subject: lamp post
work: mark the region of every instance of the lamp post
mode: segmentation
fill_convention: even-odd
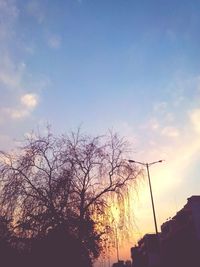
[[[163,162],[163,160],[159,160],[154,162],[149,163],[145,163],[133,160],[129,160],[129,163],[134,163],[142,165],[146,167],[148,179],[150,192],[152,207],[154,220],[156,235],[158,236],[157,220],[156,219],[155,209],[153,197],[151,182],[150,176],[149,167],[154,164]]]
[[[115,226],[115,236],[116,248],[117,260],[119,263],[119,250],[118,237],[118,233],[116,223]]]

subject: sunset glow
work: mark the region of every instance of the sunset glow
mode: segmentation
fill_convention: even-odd
[[[200,25],[200,1],[161,1],[157,0],[147,1],[133,0],[68,0],[64,1],[10,0],[0,0],[0,11],[1,15],[0,32],[0,150],[13,151],[20,145],[25,136],[29,136],[32,130],[45,133],[47,124],[52,126],[52,131],[59,135],[78,128],[90,135],[102,135],[110,129],[126,139],[130,144],[129,159],[146,163],[162,160],[164,162],[150,166],[150,171],[158,228],[168,217],[173,217],[191,195],[199,195],[200,189],[199,177],[200,145],[200,39],[199,31]],[[144,168],[143,177],[139,177],[137,183],[130,186],[120,205],[115,199],[110,201],[110,225],[117,228],[118,241],[120,245],[120,256],[123,260],[130,259],[130,248],[146,233],[155,233],[146,169]],[[115,244],[111,255],[106,255],[116,262],[116,249]],[[125,216],[122,224],[122,212]]]

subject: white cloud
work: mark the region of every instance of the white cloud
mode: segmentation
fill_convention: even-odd
[[[35,93],[25,93],[24,86],[25,81],[30,88],[33,87],[31,81],[27,81],[26,78],[27,74],[26,65],[23,61],[21,62],[15,62],[9,54],[7,54],[2,56],[2,59],[0,63],[0,83],[1,97],[0,101],[1,107],[0,112],[1,120],[1,124],[9,118],[14,119],[20,119],[29,116],[34,109],[38,104],[39,96]]]
[[[32,111],[35,109],[38,104],[38,101],[39,97],[35,94],[28,93],[21,96],[20,101],[20,103],[17,103],[16,106],[2,108],[0,111],[1,116],[1,121],[3,121],[3,116],[4,118],[8,117],[12,119],[17,120],[25,118],[28,116],[30,116]]]
[[[21,98],[21,103],[28,108],[31,109],[35,108],[38,104],[38,96],[36,94],[32,94],[30,93],[28,94],[24,94]]]
[[[9,122],[17,121],[29,117],[38,105],[39,99],[39,92],[49,86],[49,79],[41,74],[40,77],[33,76],[28,70],[23,55],[27,56],[27,51],[30,53],[29,56],[34,52],[34,48],[33,44],[29,42],[29,46],[23,41],[21,30],[18,26],[18,21],[22,11],[17,7],[18,2],[14,0],[0,0],[0,11],[1,15],[0,24],[0,90],[1,94],[0,103],[0,125],[3,130],[9,129]],[[27,8],[29,13],[37,18],[40,23],[43,19],[43,13],[38,1],[30,1]],[[27,87],[29,91],[27,93]]]
[[[48,77],[42,73],[38,74],[32,73],[30,64],[26,68],[26,60],[30,60],[33,54],[37,52],[37,45],[33,36],[33,38],[26,35],[23,27],[27,28],[26,25],[21,25],[21,16],[31,17],[39,23],[43,23],[45,18],[42,6],[44,2],[40,1],[29,1],[29,7],[23,6],[21,9],[20,1],[14,0],[0,0],[0,147],[4,150],[13,148],[16,144],[13,140],[20,139],[24,133],[35,127],[34,125],[39,119],[33,115],[35,110],[38,106],[41,92],[49,86],[50,81]],[[42,28],[42,25],[35,25]]]

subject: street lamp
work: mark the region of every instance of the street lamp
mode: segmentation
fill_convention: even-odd
[[[116,224],[115,225],[115,238],[116,246],[117,260],[119,263],[119,249],[118,236],[118,232]]]
[[[154,164],[163,162],[163,160],[159,160],[154,162],[149,163],[145,163],[133,160],[129,160],[128,159],[129,163],[134,163],[142,165],[146,167],[147,171],[149,185],[151,200],[153,213],[155,228],[156,234],[158,237],[158,231],[156,217],[154,203],[152,189],[150,177],[149,167]]]
[[[118,233],[117,224],[115,218],[113,217],[112,223],[114,224],[115,234],[115,238],[116,252],[117,260],[119,263],[119,246]],[[116,212],[118,210],[116,206]],[[119,227],[118,227],[119,229],[121,228]]]

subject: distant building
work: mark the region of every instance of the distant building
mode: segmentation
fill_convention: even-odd
[[[156,234],[147,234],[138,242],[138,246],[132,247],[131,249],[132,267],[159,267],[160,265],[159,243],[158,237]]]
[[[200,196],[193,196],[188,199],[187,204],[170,220],[164,223],[161,227],[161,247],[162,263],[163,267],[189,267],[187,266],[196,267],[200,267]]]
[[[125,261],[125,262],[121,260],[117,261],[119,262],[113,264],[112,267],[131,267],[131,261],[129,260]]]
[[[113,264],[112,267],[125,267],[124,261],[119,260],[118,262]]]
[[[124,266],[127,267],[131,267],[132,265],[130,260],[128,260],[126,261]]]
[[[134,246],[136,247],[132,247],[131,250],[132,266],[133,267],[140,267],[144,266],[145,262],[145,259],[143,258],[143,254],[142,254],[140,249],[139,246]]]

